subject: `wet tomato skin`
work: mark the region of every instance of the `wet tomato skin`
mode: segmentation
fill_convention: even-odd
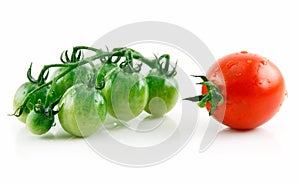
[[[84,84],[77,84],[68,89],[65,93],[61,99],[59,103],[60,110],[58,116],[60,123],[63,129],[70,134],[74,136],[81,137],[86,137],[91,135],[98,131],[101,127],[106,117],[107,112],[106,101],[104,97],[101,92],[92,87],[90,87]]]
[[[230,54],[218,60],[210,69],[207,74],[208,79],[215,83],[219,87],[224,98],[224,103],[218,106],[213,115],[217,120],[230,127],[236,129],[246,130],[255,128],[263,124],[269,120],[278,112],[280,107],[283,102],[286,90],[285,89],[285,84],[284,79],[279,69],[269,60],[261,56],[243,51],[244,52]],[[207,89],[204,85],[202,88],[202,93],[206,93]],[[207,106],[208,110],[210,107],[209,102]]]
[[[145,79],[141,74],[137,73],[128,73],[120,70],[113,73],[110,78],[106,83],[105,87],[102,91],[106,97],[108,113],[115,118],[120,119],[118,120],[128,121],[138,116],[144,109],[147,103],[148,97],[148,88],[147,83]]]

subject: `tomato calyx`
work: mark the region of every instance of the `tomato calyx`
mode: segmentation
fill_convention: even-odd
[[[124,62],[123,60],[119,65],[120,69],[128,73],[139,73],[141,69],[142,65],[142,63],[139,63],[135,65],[133,64],[134,60],[136,60],[140,59],[142,55],[136,51],[130,48],[125,48],[117,48],[113,49],[113,53],[109,56],[106,62],[109,63],[117,63],[121,61],[122,57],[124,58]]]
[[[57,113],[58,115],[59,110],[54,110],[54,107],[59,103],[60,99],[59,97],[59,99],[50,105],[48,106],[43,105],[41,100],[39,99],[37,104],[35,104],[33,110],[37,113],[44,114],[46,118],[47,117],[51,117],[56,115]]]
[[[29,69],[27,71],[27,77],[30,82],[36,84],[41,85],[45,83],[49,75],[49,70],[46,70],[45,73],[44,73],[37,79],[34,78],[31,73],[32,69],[32,64],[31,62]]]
[[[25,109],[26,108],[26,104],[24,104],[20,106],[13,112],[15,113],[9,114],[7,115],[11,116],[20,117]]]
[[[215,111],[218,105],[220,105],[224,102],[224,98],[216,84],[208,80],[206,76],[198,75],[191,75],[194,77],[200,77],[203,81],[199,83],[196,84],[198,84],[206,86],[208,91],[204,94],[192,97],[189,97],[182,100],[186,100],[194,102],[198,102],[198,106],[202,108],[205,107],[207,103],[210,103],[211,106],[209,112],[210,117]]]
[[[82,50],[78,49],[80,48],[74,47],[73,48],[71,56],[71,59],[68,54],[68,50],[63,51],[61,54],[60,58],[61,62],[65,64],[66,63],[75,63],[83,59],[84,58],[84,54],[83,54]]]
[[[170,58],[169,54],[164,54],[159,57],[158,58],[155,54],[156,61],[158,65],[157,69],[158,69],[160,75],[163,75],[167,77],[174,77],[177,73],[176,69],[177,67],[177,60],[174,66],[173,67],[171,66],[170,62]],[[172,67],[172,68],[170,71],[170,67]]]

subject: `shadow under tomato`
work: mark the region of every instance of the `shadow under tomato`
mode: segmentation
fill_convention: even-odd
[[[125,145],[136,147],[146,147],[156,145],[163,142],[171,136],[176,130],[178,126],[176,122],[167,116],[159,117],[161,118],[152,117],[146,114],[141,121],[132,124],[128,123],[128,125],[124,125],[121,123],[116,123],[117,126],[107,127],[113,125],[116,120],[109,118],[104,124],[103,128],[93,135],[87,138],[88,143],[93,143],[96,141],[98,141],[94,143],[99,143],[100,141],[105,140],[109,137],[114,140]]]
[[[14,145],[17,156],[27,159],[39,159],[43,156],[47,156],[47,155],[51,156],[56,154],[58,150],[62,151],[67,148],[68,151],[72,151],[72,150],[76,152],[80,146],[85,146],[85,143],[83,139],[74,137],[66,133],[60,128],[56,128],[48,133],[42,136],[33,134],[27,129],[25,124],[23,128],[22,126],[16,134],[15,137]]]
[[[108,130],[114,130],[127,128],[133,131],[138,132],[150,132],[153,130],[158,129],[163,123],[168,122],[168,119],[171,119],[167,116],[155,117],[143,112],[142,114],[141,114],[136,118],[126,122],[119,120],[108,115],[103,125],[104,128]]]
[[[218,150],[222,151],[222,155],[226,155],[226,153],[230,154],[241,155],[261,155],[268,154],[266,155],[278,153],[280,152],[280,146],[273,133],[267,129],[262,127],[257,128],[249,130],[237,130],[229,128],[226,128],[220,131],[214,145],[212,146],[213,150]]]
[[[35,135],[30,132],[26,127],[24,124],[24,127],[20,129],[19,133],[17,135],[16,141],[20,141],[20,143],[25,143],[26,141],[41,142],[48,140],[61,140],[68,141],[68,140],[81,139],[73,136],[64,131],[60,126],[53,127],[49,132],[43,135]]]
[[[49,140],[68,140],[81,139],[81,138],[73,136],[64,131],[61,127],[58,132],[54,133],[48,133],[44,135],[40,136],[40,139]]]

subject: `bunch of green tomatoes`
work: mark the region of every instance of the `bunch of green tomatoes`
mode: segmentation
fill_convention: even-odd
[[[39,135],[46,134],[55,124],[55,116],[58,116],[59,123],[66,132],[74,136],[81,137],[86,137],[98,131],[104,122],[108,114],[116,119],[124,121],[128,121],[133,119],[140,115],[143,111],[155,117],[159,117],[164,115],[174,107],[178,99],[178,85],[175,78],[176,72],[176,63],[172,65],[170,62],[170,56],[166,54],[149,59],[132,49],[123,47],[114,49],[110,51],[83,46],[78,46],[73,48],[71,55],[66,51],[62,52],[60,59],[62,63],[45,65],[40,72],[38,78],[34,78],[31,73],[32,64],[27,72],[28,81],[21,85],[17,90],[14,97],[13,106],[15,111],[13,115],[18,117],[20,121],[25,123],[28,129],[33,133]],[[92,51],[95,54],[90,57],[83,57],[84,50]],[[142,74],[141,70],[145,63],[149,70],[146,74]],[[49,80],[48,79],[50,69],[54,69]]]

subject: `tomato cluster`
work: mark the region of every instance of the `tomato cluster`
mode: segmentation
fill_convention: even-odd
[[[109,114],[119,120],[128,121],[134,119],[144,111],[156,117],[162,116],[171,110],[176,104],[178,97],[178,86],[175,78],[176,72],[176,64],[171,71],[169,55],[163,55],[152,60],[146,58],[136,51],[129,48],[116,48],[110,52],[88,47],[79,47],[74,48],[70,58],[66,51],[62,53],[61,58],[62,64],[58,64],[46,65],[41,71],[38,79],[34,79],[31,75],[31,65],[27,73],[29,81],[19,87],[15,95],[14,102],[15,115],[25,124],[32,133],[39,135],[47,133],[54,125],[55,115],[57,115],[59,122],[64,130],[70,134],[79,137],[86,137],[98,131],[101,127],[108,113]],[[95,55],[84,59],[82,49],[88,49],[94,51]],[[142,62],[150,67],[149,73],[145,75],[141,73]],[[57,67],[49,82],[48,80],[49,68]],[[102,61],[100,65],[94,65],[94,61],[98,60]]]

